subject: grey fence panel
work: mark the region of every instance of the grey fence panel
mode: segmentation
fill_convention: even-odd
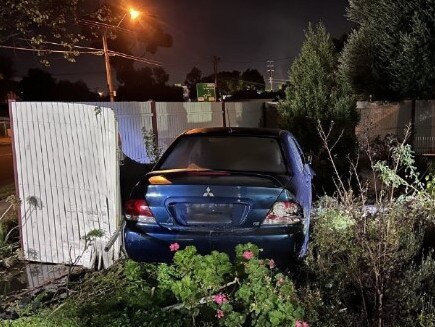
[[[227,126],[238,127],[264,127],[264,119],[263,115],[264,101],[247,101],[245,102],[229,102],[225,103],[225,107],[226,119]]]
[[[157,126],[159,144],[163,149],[167,148],[176,137],[188,129],[212,127],[222,127],[223,125],[222,103],[198,102],[156,102]]]
[[[151,102],[99,102],[97,103],[92,103],[92,105],[111,108],[114,112],[118,121],[119,128],[119,132],[121,139],[121,145],[123,153],[132,159],[140,163],[147,163],[149,162],[144,143],[143,130],[150,131],[152,130],[152,117]]]
[[[408,100],[406,101],[392,103],[384,102],[358,102],[358,108],[361,118],[356,130],[358,136],[361,137],[365,134],[370,136],[370,138],[378,137],[382,138],[389,134],[403,138],[405,130],[412,120],[412,102]],[[414,149],[416,153],[420,154],[431,155],[435,155],[435,100],[417,100],[415,110],[415,126]]]

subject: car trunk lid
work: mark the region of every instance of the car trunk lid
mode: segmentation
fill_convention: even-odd
[[[259,226],[278,197],[283,189],[282,181],[269,175],[234,172],[208,171],[166,171],[154,172],[148,175],[150,184],[147,189],[146,199],[158,223],[169,228],[186,228],[190,227],[212,229]]]

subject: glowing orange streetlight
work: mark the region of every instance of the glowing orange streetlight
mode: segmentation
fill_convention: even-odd
[[[139,17],[141,13],[133,8],[131,8],[129,9],[130,17],[133,21],[134,20]]]

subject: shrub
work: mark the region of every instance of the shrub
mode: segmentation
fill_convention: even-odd
[[[321,201],[317,219],[313,228],[311,248],[307,263],[308,281],[310,286],[305,287],[305,291],[317,291],[318,298],[311,296],[307,304],[314,306],[315,317],[310,317],[310,322],[318,318],[321,325],[384,326],[427,326],[429,321],[434,317],[435,309],[432,300],[435,295],[435,262],[431,248],[424,248],[424,236],[432,229],[435,218],[435,198],[425,189],[420,181],[420,177],[414,166],[414,156],[409,146],[403,143],[396,143],[390,150],[390,159],[383,162],[373,162],[374,177],[382,181],[381,187],[376,191],[376,202],[370,205],[367,201],[367,190],[361,183],[357,196],[347,187],[351,182],[342,180],[337,173],[336,178],[338,198],[325,198]]]
[[[172,265],[164,264],[155,265],[139,263],[128,260],[117,264],[106,271],[89,274],[80,284],[70,290],[70,296],[60,304],[55,300],[48,301],[56,305],[41,310],[38,296],[26,306],[17,311],[22,318],[8,323],[12,326],[108,326],[112,327],[123,326],[235,326],[307,326],[302,323],[304,312],[297,297],[294,285],[288,277],[278,271],[273,260],[261,260],[258,256],[260,249],[251,244],[238,245],[236,249],[236,262],[231,262],[227,254],[221,253],[215,251],[208,255],[200,255],[192,245],[180,250],[174,244],[171,248],[174,252],[174,261]],[[50,298],[47,294],[40,296]]]
[[[204,322],[218,320],[220,325],[227,326],[294,326],[296,321],[303,318],[303,310],[298,301],[292,280],[277,271],[273,260],[262,260],[258,258],[259,249],[250,243],[236,246],[236,261],[233,265],[226,254],[213,251],[210,255],[203,256],[196,253],[196,249],[190,246],[174,254],[174,265],[160,265],[158,277],[160,287],[171,291],[181,304],[181,309],[191,316],[194,324],[198,319]]]

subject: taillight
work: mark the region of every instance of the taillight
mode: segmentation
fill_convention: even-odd
[[[146,201],[142,199],[131,199],[126,202],[125,207],[125,218],[128,220],[140,222],[145,223],[156,223],[155,219]]]
[[[279,201],[274,204],[271,210],[266,217],[263,224],[292,224],[296,223],[301,222],[302,218],[302,210],[299,204],[294,202],[286,201]]]

